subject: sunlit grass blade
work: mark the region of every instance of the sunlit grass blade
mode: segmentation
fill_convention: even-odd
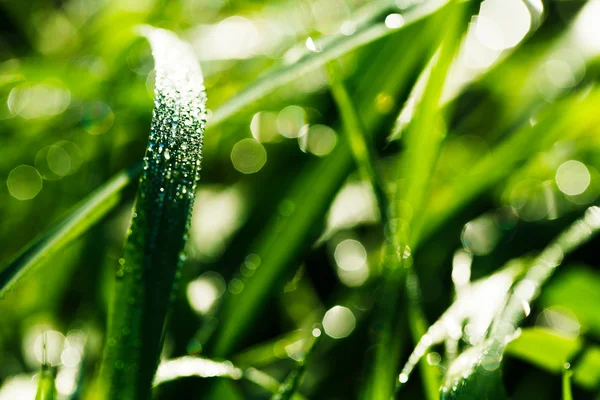
[[[289,400],[293,398],[297,391],[307,367],[307,365],[315,349],[321,335],[321,329],[315,328],[312,333],[313,334],[312,341],[309,346],[304,355],[297,365],[288,375],[285,381],[280,386],[277,392],[271,398],[271,400]]]
[[[244,369],[236,366],[228,361],[216,361],[204,358],[187,356],[180,358],[162,361],[158,367],[154,382],[154,386],[156,386],[179,379],[189,377],[212,378],[225,378],[235,380],[243,379],[253,383],[271,393],[277,393],[281,385],[279,381],[264,372],[254,368],[248,368]],[[305,399],[300,394],[295,394],[292,399],[299,400]]]
[[[450,339],[456,338],[461,326],[471,324],[472,328],[470,340],[475,344],[485,339],[485,334],[495,315],[504,305],[504,300],[512,284],[525,267],[525,262],[521,260],[513,260],[505,267],[491,275],[469,284],[467,289],[460,293],[450,307],[441,315],[439,319],[428,328],[425,334],[420,337],[414,349],[400,373],[396,388],[396,392],[400,391],[409,379],[414,368],[423,358],[432,346],[438,345]],[[439,384],[435,390],[439,393]]]
[[[453,3],[447,10],[448,14],[444,29],[444,38],[425,88],[422,101],[406,136],[406,148],[402,156],[399,169],[404,175],[397,181],[396,194],[393,200],[393,219],[390,225],[391,237],[385,245],[382,263],[384,282],[380,295],[378,308],[374,316],[376,323],[381,329],[373,363],[369,369],[365,398],[387,400],[392,396],[400,348],[398,307],[403,296],[407,267],[412,263],[411,254],[414,238],[418,236],[422,207],[429,188],[429,180],[436,162],[443,137],[439,108],[442,86],[462,35],[462,14],[465,6],[461,3]]]
[[[530,311],[531,303],[536,299],[545,283],[567,255],[593,238],[600,230],[600,208],[593,206],[587,210],[584,217],[576,221],[547,246],[533,262],[524,275],[512,289],[504,308],[494,319],[488,339],[480,346],[473,347],[462,354],[450,365],[442,390],[442,399],[459,399],[467,395],[481,398],[497,392],[501,374],[501,363],[506,347],[514,338],[520,324]]]
[[[154,111],[148,147],[144,159],[144,165],[125,249],[117,267],[116,280],[101,371],[101,383],[107,399],[148,399],[151,385],[162,345],[163,330],[173,291],[184,256],[182,252],[186,241],[200,168],[206,112],[205,106],[206,98],[202,74],[191,48],[168,31],[144,26],[140,31],[149,39],[155,61],[156,77]]]
[[[496,59],[486,65],[469,65],[465,60],[467,51],[474,52],[472,41],[476,35],[477,23],[471,22],[457,52],[457,56],[450,68],[447,80],[443,83],[441,100],[442,106],[446,106],[456,99],[468,86],[476,82],[507,59],[519,46],[516,46],[501,52]],[[424,68],[396,120],[391,133],[388,137],[388,141],[398,140],[414,116],[416,104],[420,102],[423,96],[425,85],[429,77],[434,60],[432,59],[428,66]],[[530,29],[527,35],[531,36],[540,27],[544,9],[531,4],[529,4],[532,22]],[[525,3],[534,3],[531,0]],[[489,18],[484,15],[483,19]]]
[[[63,248],[93,226],[115,207],[122,200],[122,191],[139,173],[141,166],[136,166],[131,169],[120,173],[102,186],[79,204],[63,219],[40,236],[32,241],[29,245],[6,266],[0,269],[0,298],[4,297],[13,287],[16,283],[32,270],[43,263],[50,256]]]
[[[437,11],[446,4],[449,0],[432,0],[418,4],[402,12],[403,24],[395,28],[388,28],[383,21],[369,25],[350,36],[338,35],[329,38],[322,46],[318,43],[316,44],[317,52],[309,52],[292,64],[277,67],[267,73],[216,110],[210,120],[210,125],[214,127],[227,119],[245,107],[259,100],[276,88],[301,77],[307,73],[324,65],[328,62],[336,59],[358,48],[383,38],[404,28]]]

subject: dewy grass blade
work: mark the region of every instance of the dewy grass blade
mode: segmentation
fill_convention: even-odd
[[[492,321],[494,314],[503,307],[505,298],[511,286],[526,266],[525,261],[517,259],[509,262],[507,266],[502,268],[494,274],[469,284],[468,289],[461,293],[447,310],[427,330],[418,340],[414,349],[401,371],[396,388],[397,394],[410,378],[411,374],[418,362],[422,360],[432,346],[436,346],[456,336],[457,328],[469,324],[477,327],[472,333],[470,340],[474,342],[484,339],[484,335]],[[434,390],[439,394],[439,384]]]
[[[543,285],[552,275],[555,270],[562,262],[564,257],[593,238],[600,230],[600,207],[592,206],[586,211],[585,216],[574,223],[543,250],[528,269],[523,278],[513,287],[503,311],[496,316],[492,325],[488,339],[480,346],[471,348],[459,356],[449,367],[442,390],[442,399],[458,399],[468,396],[479,398],[486,398],[496,391],[495,384],[500,381],[500,366],[507,344],[514,339],[518,327],[529,312],[531,304],[539,294]]]
[[[223,378],[235,380],[243,379],[256,385],[274,394],[278,391],[281,385],[279,381],[262,371],[252,367],[244,369],[236,366],[229,361],[216,361],[209,359],[198,357],[185,356],[179,358],[163,361],[159,365],[153,385],[158,386],[164,383],[188,377],[213,378]],[[296,393],[291,399],[298,400],[303,400],[306,398]]]
[[[154,111],[148,146],[144,159],[144,166],[123,257],[119,261],[112,305],[110,310],[104,357],[101,369],[101,386],[107,399],[148,399],[162,344],[163,329],[173,291],[184,256],[182,252],[185,244],[200,170],[203,134],[206,115],[206,97],[201,70],[190,46],[180,40],[171,32],[144,26],[140,31],[150,42],[155,62],[156,77]]]

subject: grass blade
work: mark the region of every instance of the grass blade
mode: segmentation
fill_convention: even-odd
[[[413,343],[417,344],[420,338],[427,332],[428,322],[422,306],[422,297],[418,278],[412,267],[408,272],[407,281],[407,315],[411,336]],[[439,398],[440,375],[438,366],[431,365],[425,360],[421,360],[419,364],[423,388],[425,393],[425,397],[430,400],[434,400]],[[397,382],[395,391],[397,392],[399,382]]]
[[[134,166],[133,168],[119,173],[75,207],[73,211],[69,212],[68,216],[34,240],[6,266],[0,270],[0,299],[10,292],[14,286],[19,281],[28,273],[43,263],[50,256],[63,248],[97,223],[117,205],[122,200],[122,192],[140,172],[142,166]]]
[[[42,333],[42,366],[39,378],[37,391],[36,393],[35,400],[54,400],[56,397],[55,374],[51,366],[47,362],[47,337],[46,333]]]
[[[504,304],[504,300],[512,284],[525,267],[525,263],[519,260],[513,260],[508,265],[497,272],[485,278],[468,284],[468,288],[461,293],[447,310],[441,315],[439,319],[428,328],[426,334],[421,336],[401,372],[396,389],[397,393],[409,379],[413,369],[431,347],[455,337],[457,328],[469,324],[478,327],[473,331],[472,341],[480,341],[484,339],[487,330],[492,321],[494,313],[498,312]],[[439,393],[439,384],[434,391]]]
[[[343,131],[346,135],[349,146],[362,179],[368,181],[375,196],[383,224],[387,224],[389,221],[388,211],[389,207],[382,181],[375,167],[375,153],[364,131],[363,125],[360,119],[350,96],[341,80],[335,64],[330,62],[327,66],[327,70],[332,94],[337,104],[344,126]]]
[[[293,64],[277,67],[240,92],[230,100],[219,107],[214,113],[210,121],[211,126],[216,126],[247,106],[259,100],[276,88],[303,76],[307,73],[320,67],[356,49],[383,38],[404,28],[434,13],[445,5],[450,0],[429,0],[407,10],[402,14],[404,23],[401,27],[391,29],[387,27],[383,21],[370,25],[350,36],[338,35],[331,37],[321,47],[318,43],[316,48],[322,48],[317,52],[307,53]]]
[[[285,381],[280,386],[277,392],[272,396],[271,400],[291,400],[297,391],[305,371],[308,362],[313,353],[321,335],[321,330],[317,328],[313,332],[312,342],[303,357],[298,363],[296,368],[290,372]]]
[[[281,384],[274,378],[264,372],[254,368],[250,368],[244,369],[236,366],[228,361],[216,361],[209,359],[198,357],[185,356],[180,358],[164,361],[159,364],[153,386],[158,386],[164,383],[187,377],[211,378],[215,377],[224,378],[235,380],[243,379],[253,383],[271,393],[277,393]],[[302,400],[305,398],[297,394],[292,397],[297,400]]]
[[[119,261],[113,301],[109,319],[104,358],[101,370],[101,377],[106,397],[112,399],[148,399],[162,344],[163,329],[178,269],[181,265],[200,168],[202,144],[206,113],[205,104],[206,98],[201,71],[190,47],[168,31],[144,27],[141,32],[150,42],[155,60],[156,77],[154,111],[150,137],[128,237],[123,256]]]
[[[40,373],[36,395],[34,400],[54,400],[56,397],[55,378],[54,374],[49,366],[43,365]]]
[[[573,400],[573,398],[571,386],[571,380],[573,373],[569,368],[564,368],[563,374],[562,377],[562,400]]]
[[[379,300],[379,307],[374,317],[377,325],[382,327],[375,353],[375,358],[370,370],[365,398],[388,400],[393,392],[395,374],[400,342],[398,338],[400,329],[397,309],[403,287],[406,283],[406,266],[410,266],[411,247],[414,247],[413,239],[417,236],[420,225],[419,216],[428,188],[429,179],[435,165],[444,132],[438,126],[438,111],[443,83],[459,42],[462,30],[461,14],[464,4],[452,4],[445,26],[445,36],[428,80],[419,109],[406,137],[406,150],[402,157],[400,170],[406,174],[397,184],[392,223],[390,227],[393,237],[386,243],[383,256],[383,273],[385,280]]]
[[[600,90],[593,88],[583,99],[579,96],[573,95],[540,111],[538,123],[532,127],[529,121],[524,121],[518,129],[499,144],[489,153],[480,160],[465,174],[439,190],[428,206],[429,215],[417,240],[421,242],[426,239],[440,226],[459,210],[483,192],[506,177],[513,170],[523,164],[537,153],[551,146],[557,140],[567,132],[573,137],[594,127],[598,121],[595,109],[600,97]],[[574,125],[572,121],[578,121],[579,125]]]
[[[333,197],[347,175],[351,159],[346,143],[340,142],[330,155],[309,167],[298,177],[291,191],[286,197],[286,201],[294,205],[293,213],[288,216],[277,216],[266,225],[265,230],[268,234],[260,238],[252,250],[260,259],[260,265],[251,278],[245,284],[242,292],[228,297],[223,307],[222,325],[219,329],[212,352],[219,357],[227,356],[234,348],[236,343],[252,320],[254,313],[261,309],[268,296],[269,290],[278,284],[287,266],[300,255],[307,238],[315,230],[315,223],[323,218]]]

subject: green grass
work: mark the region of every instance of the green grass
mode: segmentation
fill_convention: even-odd
[[[548,2],[484,0],[276,2],[101,2],[70,0],[57,4],[36,0],[26,6],[3,1],[0,66],[0,225],[0,398],[49,399],[344,399],[591,398],[600,390],[597,297],[600,286],[596,256],[600,188],[599,61],[593,21],[598,1],[569,5]],[[494,6],[510,10],[511,27],[486,25],[501,12]]]

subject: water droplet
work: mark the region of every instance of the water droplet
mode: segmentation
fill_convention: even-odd
[[[406,383],[408,380],[408,375],[405,373],[401,373],[399,376],[399,382],[402,383]]]
[[[385,26],[391,29],[396,29],[402,27],[404,24],[404,19],[401,14],[396,13],[392,13],[394,14],[389,14],[385,19]]]
[[[404,259],[408,259],[411,255],[411,250],[409,246],[408,245],[404,247],[403,257]]]

